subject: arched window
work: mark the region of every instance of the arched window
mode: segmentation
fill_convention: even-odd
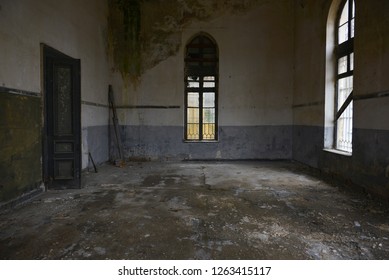
[[[216,43],[207,35],[201,34],[191,40],[186,46],[185,61],[185,140],[190,141],[212,141],[217,140],[218,136],[217,115],[217,104],[218,98],[217,94],[218,84],[218,51]]]
[[[355,5],[354,1],[347,0],[342,8],[338,18],[336,58],[337,58],[337,73],[336,98],[335,102],[336,106],[336,113],[335,117],[336,123],[336,149],[337,149],[352,153],[352,140],[353,118],[353,81],[354,59],[354,37],[355,15]]]
[[[332,7],[331,7],[327,25],[327,54],[326,83],[325,132],[325,148],[334,149],[351,154],[352,150],[353,114],[353,81],[354,59],[355,7],[355,0],[334,0]]]

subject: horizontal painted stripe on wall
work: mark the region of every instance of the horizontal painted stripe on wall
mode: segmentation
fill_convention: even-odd
[[[181,106],[175,105],[170,105],[166,106],[162,105],[115,105],[116,109],[177,109],[181,108]],[[108,108],[109,106],[108,104],[104,104],[87,101],[82,101],[81,103],[84,105]]]
[[[41,96],[41,94],[40,93],[28,91],[17,89],[5,87],[0,87],[0,91],[1,93],[5,93],[17,95],[32,97],[35,97],[40,98]]]
[[[370,94],[358,95],[354,95],[353,100],[361,100],[377,98],[389,97],[389,91],[380,91],[382,92],[368,93]]]
[[[178,105],[168,105],[166,106],[162,105],[120,105],[115,107],[118,109],[178,109],[182,107]]]
[[[379,92],[371,93],[360,95],[354,95],[353,98],[355,101],[368,99],[379,98],[389,97],[389,91],[383,91]],[[317,101],[315,102],[311,102],[293,105],[292,108],[297,108],[306,107],[323,105],[326,102],[322,101]]]
[[[98,107],[108,108],[110,106],[107,104],[102,104],[93,102],[85,101],[81,101],[82,104],[85,105],[91,106]]]
[[[324,103],[324,101],[318,101],[316,102],[312,102],[300,104],[293,105],[292,108],[298,108],[305,107],[316,106],[323,105]]]

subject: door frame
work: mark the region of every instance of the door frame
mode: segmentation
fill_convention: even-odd
[[[81,160],[81,82],[81,65],[80,60],[71,57],[45,44],[41,44],[42,62],[42,66],[43,110],[43,134],[42,161],[43,181],[46,189],[56,189],[81,188],[81,171],[82,167]],[[52,93],[50,89],[50,83],[52,83],[52,76],[47,75],[50,70],[49,63],[53,63],[52,60],[56,60],[60,62],[65,62],[74,65],[74,72],[72,76],[73,86],[73,95],[74,103],[73,113],[74,122],[73,124],[75,136],[74,155],[74,169],[75,178],[71,184],[65,180],[61,180],[60,186],[54,184],[54,180],[50,173],[50,166],[51,162],[50,155],[50,146],[49,131],[50,121],[54,121],[48,119],[49,110],[48,95]]]

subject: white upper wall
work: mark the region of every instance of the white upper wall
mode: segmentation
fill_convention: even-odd
[[[46,44],[76,59],[81,59],[81,86],[82,100],[102,104],[107,104],[107,95],[109,76],[109,69],[105,46],[106,19],[107,13],[107,2],[103,0],[85,0],[81,1],[71,0],[62,1],[42,0],[31,1],[27,0],[10,1],[6,0],[0,0],[0,59],[1,63],[0,72],[0,86],[35,92],[42,93],[41,60],[41,43]]]
[[[292,4],[288,1],[271,1],[273,2],[258,7],[243,16],[227,16],[208,23],[200,23],[194,24],[183,32],[183,44],[185,45],[191,37],[198,32],[205,31],[214,37],[219,47],[219,115],[220,125],[230,126],[261,125],[286,125],[291,124],[292,114],[291,108],[293,92],[293,21]],[[182,51],[181,57],[185,56]]]
[[[130,85],[124,86],[119,73],[113,75],[113,82],[118,105],[135,105],[180,106],[179,109],[160,110],[154,109],[126,109],[119,112],[121,124],[166,125],[182,126],[184,118],[184,82],[183,65],[185,45],[192,36],[199,32],[208,32],[216,41],[220,50],[219,85],[219,125],[224,126],[281,125],[305,125],[324,126],[324,116],[326,23],[331,0],[312,0],[300,1],[285,0],[281,1],[263,1],[244,14],[236,15],[224,15],[212,20],[193,22],[181,32],[182,44],[177,54],[168,58],[144,73],[139,86],[135,89]],[[42,93],[41,61],[40,44],[44,43],[72,57],[81,59],[81,80],[82,100],[100,104],[107,104],[107,88],[111,75],[105,47],[107,4],[106,0],[63,1],[41,0],[34,1],[22,0],[14,1],[0,0],[0,77],[0,86]],[[355,74],[354,94],[358,96],[389,90],[389,79],[385,78],[389,70],[389,2],[385,0],[356,1]],[[389,101],[385,98],[355,101],[355,128],[389,129],[389,123],[382,120],[389,118],[389,111],[384,109]],[[95,109],[83,105],[83,126],[107,124],[107,117],[102,108]],[[292,109],[292,105],[309,105]]]
[[[308,0],[295,2],[295,54],[294,103],[295,107],[293,116],[295,125],[324,126],[324,104],[326,88],[326,84],[331,86],[332,81],[326,81],[326,36],[328,15],[332,0]],[[389,72],[389,1],[385,0],[356,0],[356,25],[354,49],[355,53],[354,84],[354,96],[358,98],[377,93],[389,91],[389,80],[387,76]],[[389,97],[380,98],[362,99],[354,101],[354,128],[389,130],[389,112],[388,108]]]
[[[148,125],[183,126],[184,118],[184,58],[185,46],[194,35],[200,32],[205,32],[211,35],[218,44],[219,52],[219,125],[224,126],[288,125],[292,125],[293,69],[293,1],[268,1],[252,8],[249,12],[243,15],[226,15],[204,22],[197,21],[184,28],[182,32],[181,45],[178,53],[149,70],[142,76],[140,85],[135,89],[131,86],[123,86],[120,75],[116,74],[114,83],[119,102],[124,105],[180,106],[180,109],[159,110],[149,109],[129,109],[121,110],[120,117],[121,124],[134,125]]]
[[[356,97],[386,92],[389,93],[389,0],[372,0],[370,1],[356,0],[356,14],[355,65],[354,85]],[[354,117],[355,128],[389,130],[389,96],[381,98],[364,99],[354,102],[355,113]]]

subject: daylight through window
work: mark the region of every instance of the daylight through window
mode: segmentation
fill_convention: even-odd
[[[355,7],[354,1],[347,0],[343,7],[338,17],[337,42],[336,54],[337,60],[337,77],[335,107],[336,116],[335,121],[336,132],[335,137],[336,149],[352,153],[352,141],[353,119],[353,81],[354,59]]]
[[[217,94],[218,72],[218,57],[217,48],[214,42],[207,36],[203,35],[199,35],[192,40],[187,46],[186,50],[185,65],[185,140],[192,141],[208,141],[217,140]]]

